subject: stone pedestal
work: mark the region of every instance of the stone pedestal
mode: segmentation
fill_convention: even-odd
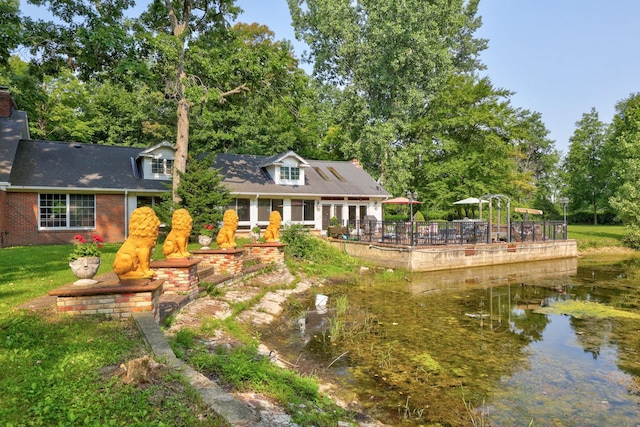
[[[242,257],[244,252],[243,249],[227,248],[229,249],[203,249],[191,251],[193,256],[199,258],[201,262],[200,266],[204,268],[213,267],[215,274],[225,274],[234,275],[242,273],[243,263]]]
[[[103,315],[114,318],[129,318],[133,312],[152,312],[155,320],[159,322],[159,300],[163,290],[163,280],[140,280],[125,283],[115,282],[99,282],[93,285],[76,285],[70,284],[50,291],[49,295],[56,296],[56,303],[57,311],[66,313],[70,315]]]
[[[279,242],[273,242],[271,243],[260,243],[244,245],[245,250],[247,250],[250,256],[259,257],[262,263],[267,264],[274,263],[279,265],[284,264],[284,248],[286,244]]]
[[[152,261],[149,266],[154,272],[154,280],[164,280],[163,290],[165,294],[174,294],[181,293],[189,295],[189,297],[196,297],[198,293],[199,278],[198,275],[198,265],[201,259],[187,258],[175,258],[166,260]]]

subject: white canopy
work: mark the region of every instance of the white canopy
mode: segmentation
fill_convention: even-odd
[[[480,203],[480,199],[472,197],[468,197],[468,198],[454,202],[453,204],[455,205],[468,204],[478,204]],[[488,203],[488,201],[486,200],[482,200],[482,203]]]

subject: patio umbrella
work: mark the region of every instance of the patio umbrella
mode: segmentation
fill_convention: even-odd
[[[385,200],[380,203],[385,204],[391,204],[408,205],[421,204],[421,202],[414,200],[409,200],[408,198],[404,197],[398,197],[386,200]],[[384,220],[384,210],[382,216]]]
[[[478,205],[479,209],[480,207],[480,199],[472,197],[468,197],[468,198],[460,200],[457,201],[452,204],[456,205]],[[488,200],[482,200],[482,203],[488,203]],[[482,219],[481,210],[480,212],[480,219]],[[472,214],[474,214],[473,209],[472,210]]]
[[[402,197],[397,197],[395,198],[382,201],[383,204],[421,204],[421,202],[414,200],[409,200],[408,198]]]
[[[468,198],[457,201],[453,203],[454,205],[471,204],[478,204],[480,203],[480,199],[472,197],[468,197]],[[481,202],[485,203],[488,203],[488,200],[484,200]]]

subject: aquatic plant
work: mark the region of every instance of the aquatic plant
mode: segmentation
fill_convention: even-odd
[[[587,301],[567,300],[553,303],[546,307],[535,310],[536,313],[547,314],[563,314],[570,315],[576,318],[593,317],[603,318],[610,317],[617,317],[635,319],[640,319],[640,314],[627,311],[620,310],[613,307],[595,302]]]

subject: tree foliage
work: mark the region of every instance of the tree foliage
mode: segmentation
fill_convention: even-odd
[[[611,128],[611,132],[605,143],[604,151],[607,159],[605,164],[611,177],[609,181],[611,194],[610,204],[616,211],[618,216],[625,225],[640,228],[640,189],[637,184],[640,180],[640,94],[636,93],[621,101],[616,106],[616,111]]]
[[[20,41],[22,27],[18,0],[4,0],[0,2],[0,66],[7,66],[10,58],[11,51],[19,45]]]
[[[478,0],[391,1],[387,0],[288,0],[296,33],[310,45],[309,60],[314,60],[314,77],[301,70],[288,41],[278,40],[264,24],[229,24],[240,11],[233,0],[154,0],[140,17],[126,17],[133,0],[31,0],[49,10],[56,21],[48,22],[25,19],[22,32],[5,45],[11,50],[19,40],[30,53],[29,63],[11,58],[8,68],[0,69],[0,82],[9,84],[21,108],[28,111],[32,135],[39,138],[145,147],[173,139],[177,147],[173,193],[176,199],[188,158],[212,151],[269,155],[292,149],[307,159],[357,160],[393,194],[403,194],[407,190],[418,190],[427,219],[451,215],[453,200],[490,193],[508,193],[518,205],[549,204],[557,190],[556,151],[539,114],[511,106],[509,90],[497,88],[477,72],[484,68],[477,57],[487,43],[473,35],[482,23],[477,14]]]
[[[475,16],[478,1],[448,0],[425,1],[409,0],[400,2],[383,0],[363,1],[335,0],[288,0],[296,34],[310,46],[315,78],[340,88],[335,120],[344,135],[342,150],[345,157],[357,157],[367,170],[382,177],[383,182],[407,182],[409,176],[393,176],[403,170],[397,168],[397,160],[401,150],[409,148],[414,142],[410,133],[412,122],[421,117],[434,94],[438,93],[453,72],[472,72],[478,68],[477,54],[486,45],[483,40],[473,38],[473,33],[481,23]]]
[[[185,174],[181,173],[181,181],[177,191],[181,201],[175,208],[186,208],[193,218],[193,233],[197,234],[200,227],[205,224],[217,224],[222,220],[224,208],[229,204],[229,192],[222,182],[222,177],[216,169],[211,168],[214,158],[213,154],[199,158],[190,157]]]
[[[581,120],[576,123],[576,128],[570,140],[569,152],[564,161],[564,166],[568,187],[566,194],[573,209],[589,209],[593,215],[593,223],[598,224],[598,210],[605,208],[608,204],[606,187],[609,174],[605,166],[604,149],[607,127],[600,119],[596,109],[592,108],[590,112],[583,114]]]

